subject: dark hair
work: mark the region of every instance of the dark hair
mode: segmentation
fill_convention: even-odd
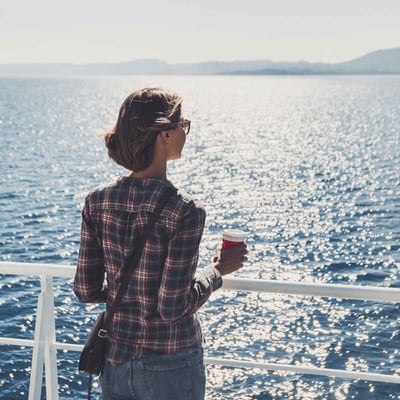
[[[181,117],[181,108],[182,98],[174,93],[166,91],[160,88],[147,88],[134,92],[127,97],[120,108],[117,123],[111,131],[105,134],[104,138],[109,157],[118,164],[132,171],[139,172],[149,167],[153,159],[154,151],[154,145],[158,134],[162,131],[171,128],[173,124],[179,122]]]

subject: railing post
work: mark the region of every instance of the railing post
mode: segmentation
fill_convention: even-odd
[[[46,397],[50,400],[58,400],[58,388],[57,365],[55,342],[55,322],[54,297],[52,283],[52,276],[41,276],[41,292],[38,299],[37,316],[35,327],[34,343],[32,359],[32,365],[29,392],[29,400],[40,400],[42,391],[43,371],[45,365]]]

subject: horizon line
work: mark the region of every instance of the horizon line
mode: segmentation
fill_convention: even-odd
[[[372,53],[388,50],[400,49],[400,45],[396,47],[382,48],[373,50],[343,61],[310,61],[306,59],[288,60],[275,60],[268,58],[238,59],[222,60],[214,59],[210,59],[202,61],[171,62],[160,58],[152,57],[146,57],[122,61],[91,61],[87,62],[65,61],[59,61],[33,62],[35,61],[27,62],[0,62],[0,65],[71,65],[80,66],[98,64],[124,64],[141,61],[157,61],[165,63],[169,65],[187,65],[194,64],[217,63],[253,62],[256,61],[267,61],[277,63],[298,63],[302,62],[314,64],[336,64],[354,60]]]

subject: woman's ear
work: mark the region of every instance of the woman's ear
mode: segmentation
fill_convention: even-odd
[[[170,138],[170,136],[169,131],[162,131],[161,134],[160,133],[162,139],[164,143],[168,143]]]

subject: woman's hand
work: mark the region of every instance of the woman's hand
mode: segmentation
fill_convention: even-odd
[[[217,246],[214,259],[215,266],[222,275],[226,275],[231,273],[243,267],[243,263],[247,260],[246,254],[248,253],[246,243],[242,243],[238,245],[225,250],[221,250],[221,243]]]

